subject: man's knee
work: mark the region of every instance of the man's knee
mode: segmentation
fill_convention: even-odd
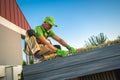
[[[61,49],[61,46],[59,45],[54,45],[54,47],[58,48],[56,49]]]
[[[32,29],[28,30],[27,29],[27,33],[29,37],[34,36],[35,36],[35,31]]]

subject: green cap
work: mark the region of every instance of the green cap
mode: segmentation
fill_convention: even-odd
[[[51,25],[57,27],[57,25],[56,25],[53,17],[51,16],[46,16],[44,20],[45,21],[49,23]]]

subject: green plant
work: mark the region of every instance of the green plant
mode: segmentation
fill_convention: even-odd
[[[109,40],[108,41],[103,43],[103,44],[97,46],[89,45],[91,44],[87,42],[87,46],[84,48],[79,48],[78,47],[77,52],[81,53],[82,52],[88,51],[94,49],[103,47],[112,45],[116,44],[120,44],[120,37],[116,37],[118,38],[114,40],[113,41]]]
[[[119,39],[120,39],[120,35],[116,38]]]
[[[34,59],[30,59],[30,64],[34,64]]]
[[[23,66],[27,65],[27,62],[23,60],[22,66],[23,64]]]
[[[22,69],[21,74],[21,80],[24,80],[23,71]],[[23,60],[22,66],[26,66],[27,64],[27,62]]]
[[[24,80],[23,71],[22,69],[21,76],[21,80]]]
[[[106,42],[107,38],[103,33],[101,33],[97,36],[94,36],[94,35],[87,39],[90,41],[86,42],[86,46],[88,47],[89,46],[98,46]]]

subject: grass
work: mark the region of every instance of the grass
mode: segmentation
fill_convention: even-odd
[[[99,48],[112,45],[117,44],[119,44],[120,43],[120,39],[116,39],[112,41],[110,41],[110,40],[105,43],[98,46],[88,46],[84,48],[79,48],[77,49],[77,53],[79,53],[91,50],[98,48]]]

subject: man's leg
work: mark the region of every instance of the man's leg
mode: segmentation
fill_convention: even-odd
[[[44,59],[43,55],[40,55],[36,53],[34,54],[34,58],[36,62],[40,62],[44,61]]]
[[[59,57],[59,55],[55,53],[49,48],[48,47],[41,44],[39,44],[40,48],[40,52],[39,50],[36,54],[35,52],[35,57],[41,60],[42,59],[42,62],[44,57],[44,60],[49,60],[53,59],[57,57]],[[41,58],[41,57],[42,57],[43,58]]]
[[[51,54],[44,54],[43,56],[45,60],[50,60],[61,56],[57,55],[59,54],[53,53],[49,53]]]

